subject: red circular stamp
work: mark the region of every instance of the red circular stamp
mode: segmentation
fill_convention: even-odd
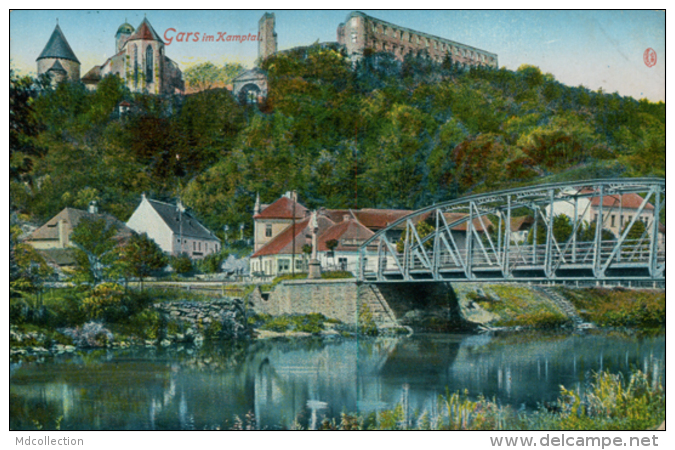
[[[655,51],[651,48],[647,48],[644,53],[643,55],[643,59],[646,66],[651,68],[652,67],[656,65],[657,59],[657,55]]]

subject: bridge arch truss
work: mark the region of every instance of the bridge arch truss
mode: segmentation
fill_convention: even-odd
[[[547,184],[476,195],[434,205],[417,211],[393,223],[370,238],[359,249],[358,277],[362,282],[499,281],[638,281],[665,282],[665,228],[658,219],[665,207],[665,180],[652,178],[609,179]],[[525,237],[512,229],[515,216],[530,218],[530,228]],[[642,231],[639,238],[634,230]],[[561,214],[568,217],[560,221]]]

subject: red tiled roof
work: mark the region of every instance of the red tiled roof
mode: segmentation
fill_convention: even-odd
[[[254,216],[254,219],[285,219],[292,220],[293,218],[294,206],[295,204],[295,219],[304,219],[307,215],[307,208],[300,204],[284,196],[279,199],[259,213]]]
[[[372,230],[378,230],[383,229],[400,219],[412,213],[414,211],[402,210],[370,209],[360,209],[353,212],[356,217],[362,225]]]
[[[129,41],[138,39],[145,40],[153,40],[163,42],[157,34],[146,18],[144,18],[142,22],[136,30],[128,39]]]
[[[302,247],[306,244],[311,242],[311,232],[309,229],[310,216],[302,221],[289,226],[271,241],[256,252],[251,258],[271,255],[286,254],[291,254],[302,255]],[[326,230],[334,225],[334,222],[329,218],[323,215],[318,215],[317,220],[319,237]],[[293,241],[295,237],[295,247],[293,247]]]
[[[340,251],[355,251],[361,244],[374,235],[372,231],[353,219],[348,220],[344,220],[329,228],[317,238],[317,243],[318,251],[329,251],[326,242],[336,239],[339,243],[335,250]]]
[[[454,222],[458,221],[467,217],[469,214],[459,213],[444,213],[444,216],[449,226]],[[462,223],[451,227],[452,231],[466,231],[468,227],[468,220]],[[477,218],[473,220],[473,225],[474,229],[478,232],[482,232],[486,231],[481,223],[481,220]],[[483,216],[482,221],[486,228],[490,228],[493,224],[487,217]]]
[[[531,226],[534,222],[534,218],[531,216],[523,216],[511,218],[511,231],[515,232],[524,230],[529,229],[528,226]]]
[[[603,207],[613,207],[618,208],[620,207],[628,209],[638,209],[644,200],[639,194],[629,193],[630,194],[616,195],[607,195],[603,196]],[[594,206],[599,206],[600,202],[600,197],[599,196],[591,198],[591,204]],[[654,210],[654,206],[650,203],[646,203],[645,210]]]

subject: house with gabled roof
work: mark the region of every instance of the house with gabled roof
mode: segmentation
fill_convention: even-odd
[[[118,230],[114,238],[121,246],[131,238],[133,232],[124,223],[107,213],[99,213],[96,202],[92,202],[87,210],[66,207],[51,219],[28,235],[24,242],[35,248],[45,259],[50,264],[61,267],[75,265],[74,243],[70,239],[71,234],[83,218],[103,219],[108,227],[113,226]]]
[[[108,226],[115,226],[118,231],[114,238],[122,244],[131,237],[132,231],[122,222],[110,214],[104,213],[99,213],[95,202],[92,202],[87,211],[79,209],[67,207],[60,212],[40,227],[27,236],[25,242],[38,250],[61,249],[73,248],[74,246],[70,239],[72,232],[83,218],[100,219],[105,220]]]
[[[193,259],[201,259],[211,254],[221,252],[221,241],[215,234],[203,225],[189,212],[183,206],[179,201],[176,205],[149,199],[143,194],[139,205],[127,222],[129,228],[140,234],[145,233],[158,244],[163,251],[170,255],[177,255],[184,254]]]
[[[254,211],[254,253],[250,260],[250,273],[260,275],[275,276],[287,273],[307,272],[307,259],[302,250],[304,245],[311,244],[311,233],[309,229],[310,211],[297,201],[297,193],[289,192],[270,205],[261,204],[258,195]],[[323,270],[344,270],[356,273],[357,269],[359,247],[376,233],[382,231],[413,212],[408,210],[380,209],[331,209],[319,208],[317,212],[317,221],[319,225],[317,236],[317,256]],[[405,222],[387,230],[386,239],[394,245],[399,240],[405,229]],[[467,222],[452,226],[452,231],[455,236],[455,240],[460,247],[464,245],[467,227]],[[473,227],[479,233],[487,232],[492,224],[486,217],[481,220],[474,218]],[[467,216],[466,214],[446,213],[446,220],[450,223],[458,221]],[[369,259],[376,260],[377,246],[366,248],[365,263]],[[327,244],[331,241],[337,241],[337,245],[332,251]],[[414,220],[425,220],[428,216],[420,215]]]

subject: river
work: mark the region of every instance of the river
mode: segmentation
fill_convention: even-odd
[[[145,348],[89,351],[10,363],[10,429],[33,429],[39,425],[45,429],[98,430],[205,429],[232,428],[238,415],[246,426],[247,413],[257,421],[257,427],[269,429],[288,428],[296,421],[304,427],[313,427],[325,417],[339,417],[341,412],[371,412],[403,403],[411,411],[428,409],[447,388],[451,392],[468,390],[470,396],[483,395],[520,410],[533,410],[541,403],[555,401],[561,385],[571,388],[585,385],[593,371],[606,370],[628,374],[634,368],[662,371],[665,358],[665,335],[642,337],[623,333],[597,332],[574,334],[530,332],[496,335],[418,335],[407,338],[261,340],[238,344],[210,342],[200,347]]]

